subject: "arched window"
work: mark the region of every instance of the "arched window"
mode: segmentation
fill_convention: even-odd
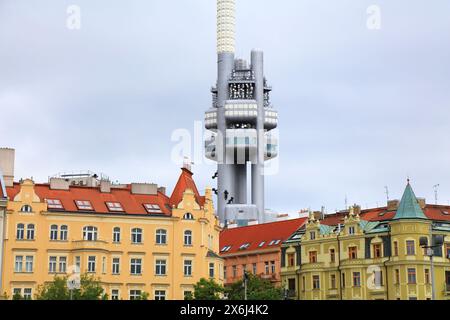
[[[163,229],[160,229],[156,230],[156,244],[167,244],[167,231]]]
[[[60,240],[65,241],[69,240],[68,239],[68,226],[66,225],[62,225],[60,228]]]
[[[19,240],[23,240],[24,238],[24,224],[21,223],[17,225],[16,235],[16,239]]]
[[[50,230],[50,240],[56,241],[58,236],[58,226],[56,225],[51,225]]]
[[[86,241],[97,241],[97,227],[91,226],[87,226],[83,228],[83,239]]]
[[[35,234],[35,225],[33,224],[28,224],[27,227],[27,240],[34,240]]]
[[[113,230],[113,242],[116,243],[120,243],[121,237],[121,229],[119,227],[115,227]]]
[[[29,205],[25,205],[21,207],[21,212],[31,213],[32,211],[32,207]]]
[[[188,230],[187,229],[184,233],[184,245],[187,246],[192,246],[192,231]]]
[[[142,229],[138,228],[133,228],[131,234],[131,239],[132,243],[137,244],[142,243]]]
[[[194,218],[193,214],[188,212],[189,213],[186,213],[183,217],[184,220],[194,220]]]

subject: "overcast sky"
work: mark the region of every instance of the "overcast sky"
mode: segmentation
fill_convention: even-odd
[[[450,197],[450,0],[276,0],[237,0],[237,55],[246,59],[254,46],[265,50],[265,74],[273,88],[272,101],[279,114],[280,144],[280,173],[266,178],[266,207],[282,212],[295,212],[303,208],[319,209],[323,204],[329,212],[344,208],[345,200],[365,206],[384,205],[386,198],[384,186],[389,186],[390,198],[400,198],[409,175],[417,195],[434,202],[433,185],[440,183],[439,202],[447,204]],[[90,170],[104,173],[121,182],[154,182],[172,189],[179,174],[179,166],[171,161],[171,152],[176,143],[171,141],[173,131],[182,127],[193,132],[195,121],[201,121],[211,102],[210,89],[216,79],[215,28],[215,1],[209,0],[38,0],[0,0],[0,146],[16,147],[16,178],[32,177],[39,182],[46,182],[49,175],[71,170]],[[196,164],[194,170],[199,189],[216,184],[211,178],[215,170],[215,166]],[[74,4],[81,8],[81,30],[67,29],[67,7]],[[381,9],[381,30],[367,29],[367,8],[374,3]]]

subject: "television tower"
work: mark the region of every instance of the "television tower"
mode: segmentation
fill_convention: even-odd
[[[266,222],[264,199],[264,161],[275,158],[278,154],[278,142],[276,137],[269,131],[277,127],[278,115],[271,105],[269,97],[271,90],[266,81],[263,68],[263,51],[255,49],[251,51],[250,65],[245,59],[235,59],[235,0],[217,0],[217,36],[218,76],[216,86],[212,88],[212,106],[205,114],[205,127],[212,132],[205,142],[205,157],[218,162],[218,170],[215,176],[218,180],[218,186],[216,190],[218,198],[218,215],[222,223],[226,224],[230,221],[235,221],[244,226],[249,220],[256,220],[260,223]],[[247,194],[247,181],[251,173],[251,199]],[[247,163],[251,163],[251,171],[247,167]]]

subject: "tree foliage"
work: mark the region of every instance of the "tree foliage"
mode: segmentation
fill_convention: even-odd
[[[198,283],[194,285],[194,294],[193,298],[196,300],[220,300],[223,292],[224,292],[224,287],[214,281],[214,279],[207,280],[203,278],[198,282]]]
[[[39,286],[36,295],[36,299],[41,300],[71,300],[69,299],[78,300],[98,300],[107,299],[107,295],[105,294],[100,282],[100,280],[91,275],[83,274],[80,280],[80,289],[75,289],[71,293],[67,286],[67,276],[62,277],[56,276],[53,281]]]
[[[250,274],[249,273],[247,284],[247,300],[283,300],[283,290],[273,285],[269,280],[261,279],[260,277]],[[243,280],[241,280],[232,284],[227,290],[228,298],[230,300],[244,300],[245,296],[245,291],[243,283]]]

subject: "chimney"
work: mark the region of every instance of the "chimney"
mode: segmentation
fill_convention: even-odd
[[[108,180],[101,180],[100,183],[100,192],[105,193],[110,193],[111,191],[111,182]]]
[[[50,189],[55,190],[69,190],[70,184],[69,180],[68,179],[60,178],[50,178]]]
[[[399,201],[400,200],[389,200],[387,203],[387,210],[390,211],[394,211],[398,209]]]
[[[132,194],[149,195],[157,195],[158,190],[158,186],[156,184],[140,183],[132,183],[131,186],[131,190]]]
[[[163,194],[166,195],[166,187],[159,187],[157,190],[158,192]]]
[[[15,149],[7,148],[0,148],[0,170],[3,174],[4,181],[6,187],[12,187],[14,182],[14,176],[15,154]]]

